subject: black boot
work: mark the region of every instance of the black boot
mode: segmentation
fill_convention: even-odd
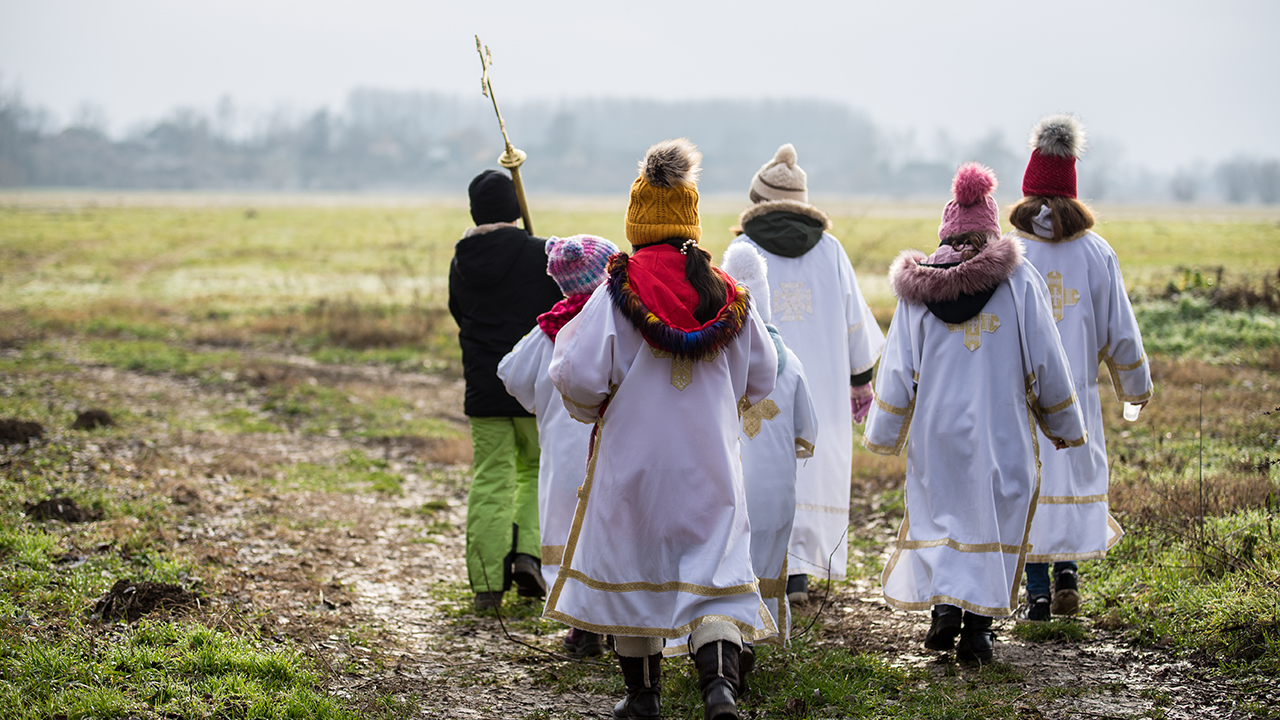
[[[660,678],[662,654],[658,653],[645,657],[618,657],[626,687],[626,697],[617,703],[613,711],[613,717],[622,720],[633,718],[659,718],[660,708]]]
[[[738,646],[728,641],[718,640],[706,644],[699,648],[695,654],[694,658],[705,708],[704,720],[735,720],[739,717],[736,706],[736,692],[739,685],[739,662],[740,650]]]
[[[964,612],[963,621],[963,627],[960,633],[960,638],[956,648],[956,657],[959,662],[974,664],[984,664],[993,662],[993,650],[994,634],[991,628],[992,620],[990,616],[979,615],[971,612]]]
[[[933,605],[932,612],[932,622],[924,642],[926,648],[939,651],[948,651],[954,648],[956,643],[955,638],[961,632],[962,616],[962,609],[956,606],[947,604]]]

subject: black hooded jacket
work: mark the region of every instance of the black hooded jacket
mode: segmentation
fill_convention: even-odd
[[[547,259],[544,240],[530,235],[518,227],[504,226],[461,239],[456,245],[449,277],[449,309],[458,325],[466,388],[464,406],[465,415],[472,417],[531,417],[508,392],[496,374],[499,362],[536,323],[537,316],[547,311],[563,297],[558,285],[547,273]]]

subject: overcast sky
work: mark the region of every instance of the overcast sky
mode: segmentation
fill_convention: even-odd
[[[868,3],[740,0],[612,3],[599,0],[425,0],[0,0],[0,84],[68,120],[85,101],[101,106],[115,132],[183,105],[209,109],[225,94],[242,107],[269,109],[283,104],[302,112],[324,104],[339,111],[354,86],[478,95],[479,62],[472,37],[478,33],[494,52],[494,81],[500,100],[597,96],[673,99],[708,98],[816,97],[843,101],[866,111],[882,129],[931,137],[939,128],[964,141],[998,128],[1020,146],[1037,117],[1062,110],[1081,114],[1092,136],[1124,146],[1124,160],[1164,171],[1200,159],[1214,161],[1239,153],[1280,158],[1280,1],[1096,0],[1057,3],[908,1]]]

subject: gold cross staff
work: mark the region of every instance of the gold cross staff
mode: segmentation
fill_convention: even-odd
[[[522,217],[524,229],[532,236],[533,230],[528,206],[525,196],[519,168],[527,157],[526,153],[514,147],[509,138],[491,84],[489,69],[493,62],[488,46],[483,46],[477,34],[476,45],[482,64],[482,94],[491,100],[497,117],[505,145],[505,151],[498,159],[499,164],[510,171]]]

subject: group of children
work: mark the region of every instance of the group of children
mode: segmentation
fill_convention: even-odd
[[[959,168],[932,255],[906,250],[892,263],[889,281],[899,302],[885,339],[825,213],[808,203],[805,175],[788,143],[752,178],[749,206],[719,268],[701,245],[697,184],[701,155],[686,139],[650,147],[631,189],[625,227],[631,254],[590,234],[539,241],[514,225],[520,212],[507,177],[488,171],[471,184],[473,228],[459,243],[450,276],[450,308],[459,323],[476,460],[467,521],[467,565],[477,610],[496,607],[513,583],[521,595],[546,595],[545,615],[571,627],[563,643],[570,652],[595,655],[610,636],[627,686],[613,713],[618,719],[659,717],[662,658],[687,652],[693,659],[708,718],[735,718],[756,642],[786,642],[792,602],[807,599],[807,576],[844,579],[853,424],[867,420],[862,445],[876,453],[908,453],[905,518],[882,578],[885,599],[896,608],[933,611],[925,646],[977,663],[993,659],[991,618],[1014,613],[1025,568],[1028,620],[1076,612],[1079,600],[1075,561],[1102,556],[1121,534],[1107,510],[1107,473],[1095,363],[1106,361],[1119,398],[1141,406],[1151,397],[1150,373],[1113,250],[1090,229],[1094,219],[1076,197],[1075,161],[1083,147],[1083,131],[1074,117],[1057,115],[1038,124],[1010,235],[1000,231],[993,172],[973,163]]]

